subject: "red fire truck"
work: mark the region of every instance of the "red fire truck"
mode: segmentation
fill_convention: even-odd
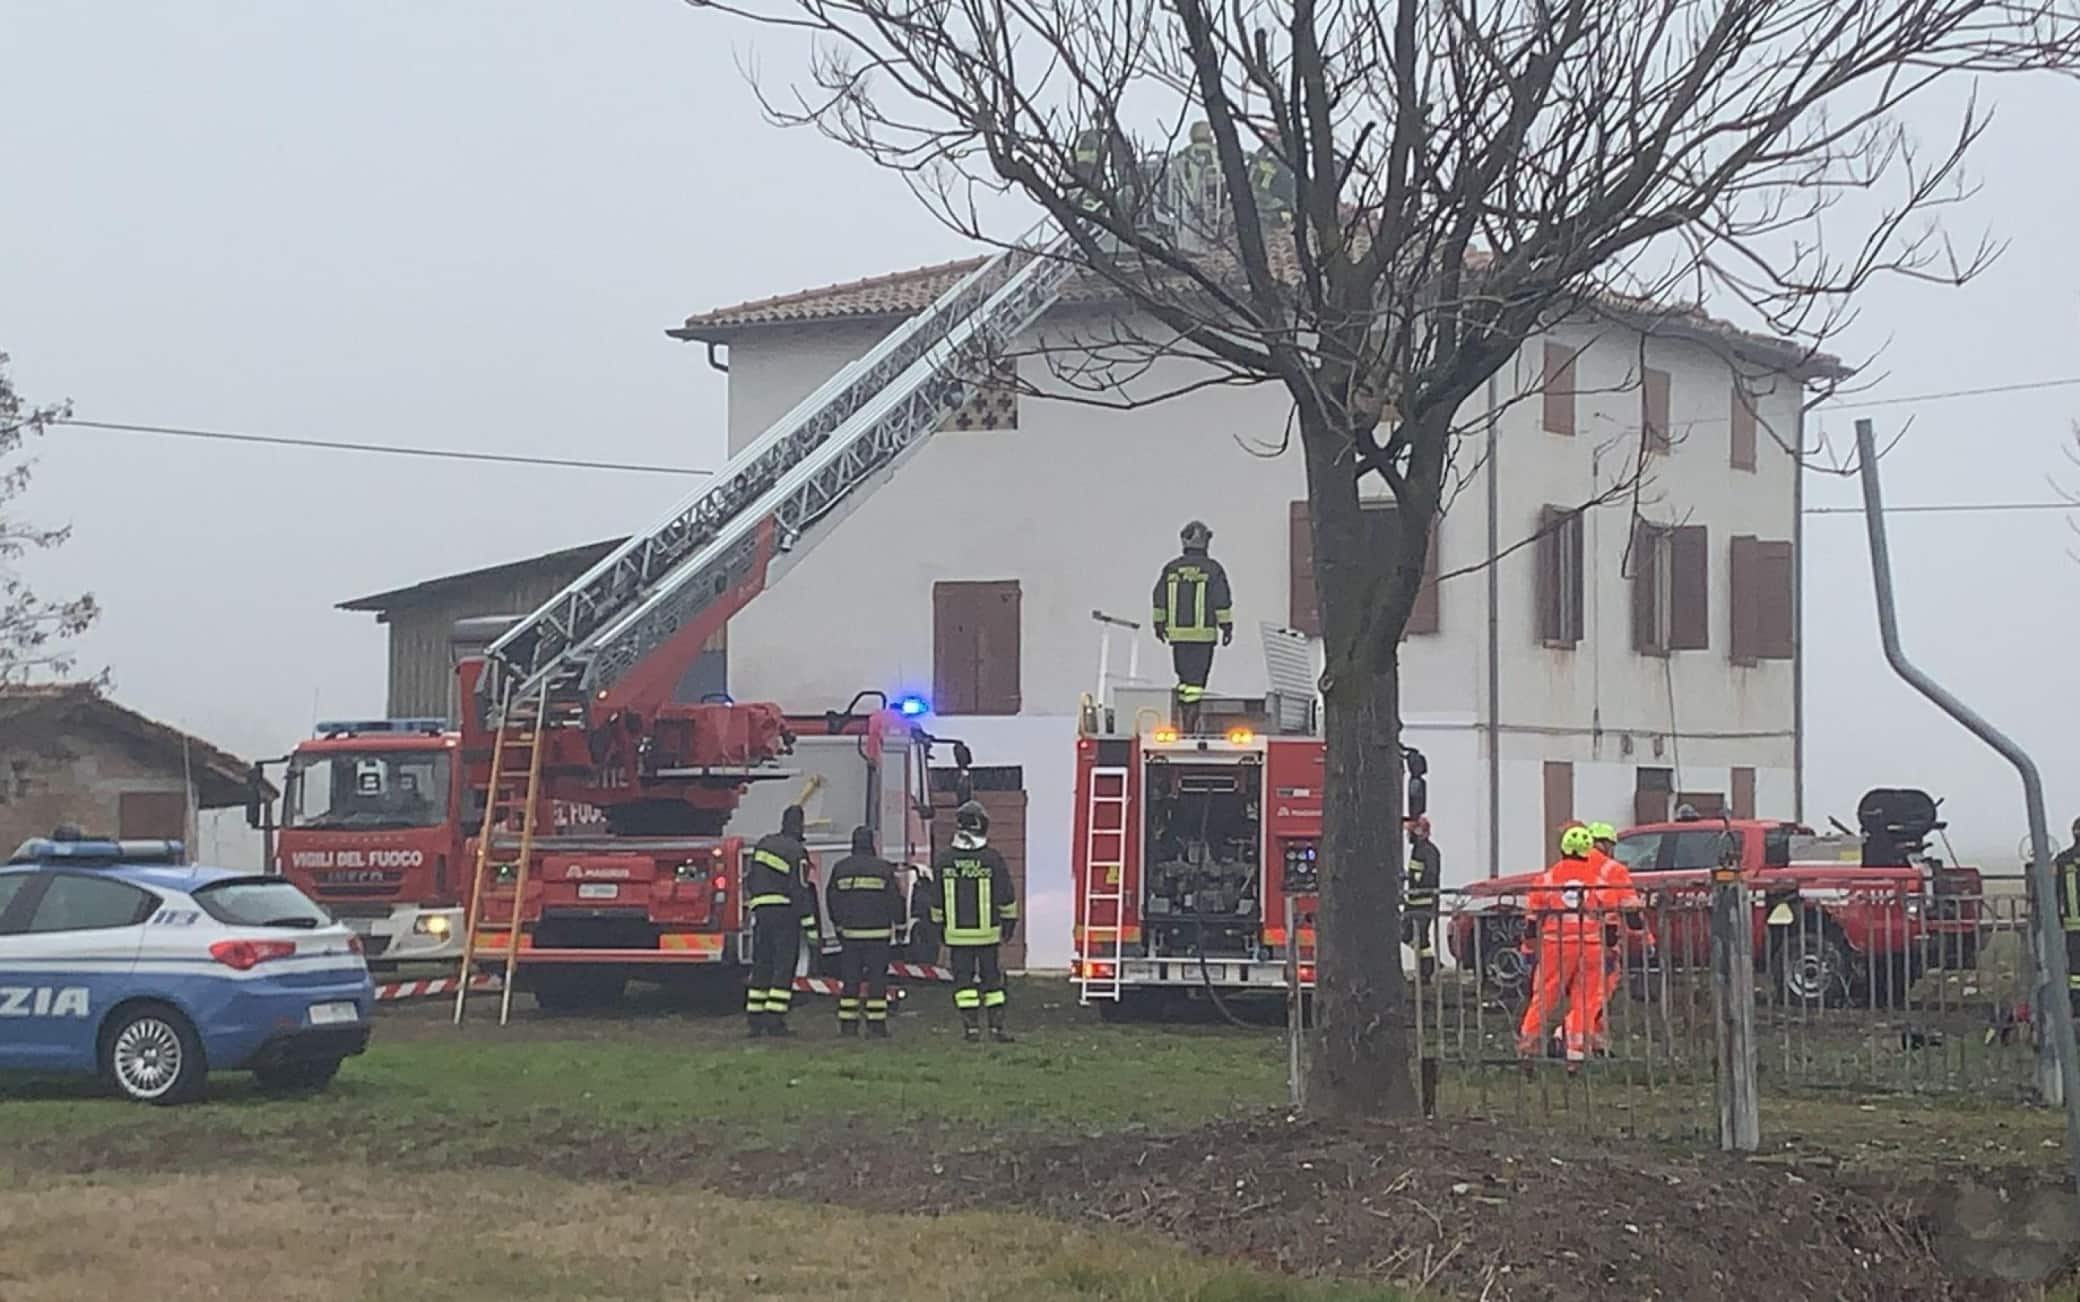
[[[1244,726],[1213,736],[1188,736],[1166,725],[1145,733],[1084,735],[1078,739],[1073,869],[1076,898],[1073,975],[1083,1000],[1111,1016],[1200,990],[1220,996],[1285,993],[1287,960],[1292,945],[1301,985],[1314,983],[1312,924],[1286,931],[1287,901],[1293,900],[1297,916],[1311,919],[1315,910],[1324,772],[1323,746],[1318,736],[1266,736]]]

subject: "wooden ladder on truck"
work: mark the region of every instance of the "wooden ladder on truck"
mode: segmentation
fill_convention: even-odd
[[[1086,828],[1084,888],[1079,901],[1080,1005],[1088,1006],[1098,1000],[1121,1001],[1125,945],[1126,855],[1129,833],[1127,816],[1128,769],[1119,765],[1091,769]],[[1110,905],[1110,925],[1098,924],[1099,906]],[[1109,941],[1109,950],[1101,950],[1101,932]]]
[[[508,1024],[521,938],[521,918],[537,826],[543,755],[551,726],[549,692],[546,682],[533,693],[515,700],[509,683],[500,703],[484,816],[477,845],[456,994],[454,1024],[462,1026],[478,948],[485,881],[496,857],[493,837],[517,824],[519,835],[514,880],[514,901],[505,938],[504,970],[500,996],[499,1025]]]

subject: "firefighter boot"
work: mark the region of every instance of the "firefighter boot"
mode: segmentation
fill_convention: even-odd
[[[746,1017],[748,1038],[761,1038],[765,1033],[765,1021],[766,1015],[762,1012],[750,1012]]]
[[[963,1041],[969,1043],[979,1043],[981,1039],[981,1031],[977,1010],[965,1008],[959,1011],[963,1024]]]
[[[860,1027],[858,1021],[839,1021],[838,1026],[839,1036],[847,1038],[858,1038]]]
[[[869,1038],[887,1039],[891,1037],[888,1025],[885,1021],[874,1021],[866,1023],[866,1033]]]
[[[1004,1010],[1000,1007],[990,1008],[988,1020],[991,1038],[994,1042],[1007,1044],[1015,1042],[1015,1038],[1006,1030]]]

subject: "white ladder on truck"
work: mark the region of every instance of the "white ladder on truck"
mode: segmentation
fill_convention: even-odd
[[[651,528],[635,536],[489,645],[487,655],[508,679],[512,698],[528,699],[546,684],[553,699],[583,698],[606,689],[733,587],[755,562],[761,525],[772,520],[778,552],[798,558],[875,477],[891,470],[977,392],[992,364],[1051,307],[1073,268],[1065,236],[1029,240],[996,254],[861,358],[848,365],[728,461],[715,477]]]
[[[1079,1003],[1087,1006],[1098,1000],[1118,1001],[1121,997],[1123,959],[1125,951],[1126,850],[1130,833],[1127,818],[1128,768],[1114,766],[1091,769],[1086,828],[1084,889],[1079,900]],[[1099,905],[1111,904],[1110,923],[1095,922]]]

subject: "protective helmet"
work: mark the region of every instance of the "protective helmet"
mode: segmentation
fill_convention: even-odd
[[[781,834],[799,839],[803,835],[805,826],[805,813],[801,805],[791,804],[783,809],[780,825]]]
[[[1209,122],[1198,121],[1193,123],[1190,129],[1190,138],[1192,143],[1196,145],[1211,143],[1213,138]]]
[[[1585,858],[1594,847],[1594,837],[1586,826],[1576,825],[1568,828],[1562,832],[1560,839],[1560,849],[1563,856],[1573,858]]]
[[[1419,838],[1428,839],[1431,833],[1431,824],[1427,816],[1417,815],[1407,820],[1407,828],[1410,834]]]
[[[1615,842],[1617,835],[1615,828],[1607,822],[1593,822],[1587,825],[1592,839],[1596,842]]]
[[[1193,520],[1183,526],[1180,532],[1181,540],[1186,549],[1203,548],[1210,544],[1212,531],[1203,521]]]
[[[863,855],[873,855],[876,851],[874,831],[869,827],[862,825],[855,827],[851,835],[851,849],[854,854]]]
[[[971,799],[959,806],[955,814],[956,827],[960,831],[986,835],[990,821],[987,811],[980,802]]]

